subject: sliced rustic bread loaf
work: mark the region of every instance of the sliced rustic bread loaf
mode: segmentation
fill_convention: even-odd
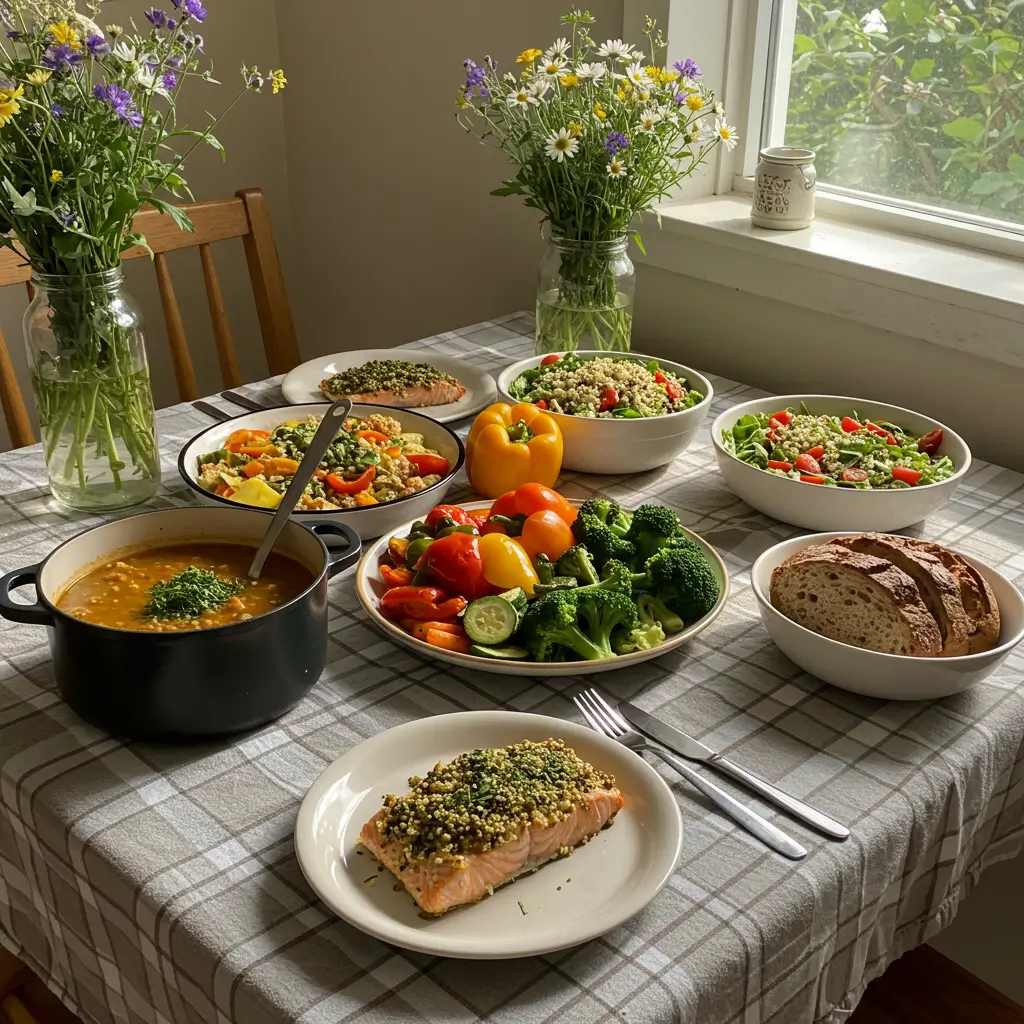
[[[966,655],[970,649],[970,638],[974,628],[973,623],[965,610],[958,581],[934,554],[902,543],[905,538],[874,534],[835,538],[831,543],[857,552],[886,560],[907,574],[915,583],[922,599],[938,625],[942,640],[940,656],[949,657]]]
[[[938,655],[942,648],[942,639],[937,623],[923,602],[914,579],[888,561],[831,544],[822,544],[803,549],[774,569],[770,586],[770,601],[780,612],[806,628],[840,642],[885,653],[923,657]]]
[[[998,643],[1000,628],[1000,615],[996,598],[984,576],[961,556],[935,543],[905,537],[898,540],[908,549],[929,554],[937,558],[956,580],[960,588],[961,601],[971,624],[968,653],[977,653],[991,649]]]

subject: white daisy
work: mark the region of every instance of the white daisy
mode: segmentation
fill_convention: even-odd
[[[531,87],[523,84],[511,91],[506,98],[507,105],[510,109],[525,108],[532,104],[535,105],[539,103],[537,96],[533,93]]]
[[[553,133],[547,138],[545,151],[550,158],[561,163],[566,157],[573,158],[579,146],[579,140],[572,135],[569,129],[564,127]]]
[[[715,101],[711,107],[712,113],[718,117],[723,117],[725,113],[724,106],[720,101]]]
[[[584,63],[579,66],[575,72],[580,81],[598,81],[607,73],[607,67],[602,63]]]
[[[738,142],[738,135],[735,128],[727,124],[723,118],[718,117],[708,134],[711,139],[717,139],[729,151],[735,148]]]
[[[635,53],[630,45],[624,42],[620,39],[609,39],[597,51],[598,56],[627,63],[640,55]]]
[[[607,166],[607,173],[609,177],[616,178],[620,178],[626,176],[627,170],[624,160],[619,157],[613,157],[609,162]]]
[[[640,132],[653,133],[658,122],[661,119],[656,109],[649,108],[640,112],[639,119],[635,129]]]
[[[537,67],[538,75],[543,76],[552,81],[558,78],[564,71],[568,63],[565,58],[561,58],[557,56],[553,56],[549,58],[545,57]]]
[[[533,102],[539,102],[543,100],[550,88],[550,83],[542,79],[536,79],[530,86],[530,93],[534,98]]]
[[[664,121],[674,124],[678,124],[678,115],[676,110],[670,105],[662,105],[657,108],[658,119]]]
[[[649,86],[650,82],[644,69],[642,64],[638,62],[633,62],[626,69],[626,78],[631,84],[639,89]]]
[[[553,43],[543,55],[542,60],[543,64],[555,59],[559,59],[564,61],[567,57],[567,53],[569,45],[568,40],[564,38],[560,38]]]

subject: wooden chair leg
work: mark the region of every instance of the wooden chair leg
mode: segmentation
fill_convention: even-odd
[[[18,448],[35,443],[35,438],[24,401],[3,335],[0,332],[0,401],[13,447]]]

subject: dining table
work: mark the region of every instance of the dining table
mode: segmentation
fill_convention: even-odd
[[[679,458],[655,471],[609,477],[564,473],[559,489],[570,498],[607,494],[627,507],[662,502],[721,553],[731,575],[731,596],[714,624],[677,650],[597,678],[499,675],[448,665],[391,642],[372,625],[357,598],[351,570],[330,582],[328,667],[307,696],[280,720],[250,733],[194,746],[125,742],[84,723],[62,702],[56,687],[45,628],[5,622],[0,625],[0,943],[29,965],[85,1024],[339,1024],[343,1022],[628,1022],[632,1024],[841,1024],[889,963],[948,925],[986,867],[1024,848],[1024,653],[1016,652],[990,677],[966,692],[936,701],[886,702],[834,688],[802,672],[774,646],[760,620],[750,582],[751,563],[767,548],[802,531],[756,512],[729,492],[717,470],[709,426],[720,411],[764,393],[713,375],[714,400],[702,433]],[[834,843],[722,777],[719,784],[804,844],[809,855],[795,862],[771,851],[719,813],[665,765],[650,761],[671,787],[683,819],[682,855],[668,883],[640,914],[584,945],[518,960],[456,960],[391,947],[336,918],[307,885],[296,860],[292,834],[302,796],[331,761],[370,736],[410,720],[466,710],[505,709],[581,721],[571,696],[594,681],[613,699],[630,700],[851,828],[849,840]],[[950,502],[909,532],[949,545],[1000,570],[1019,587],[1024,583],[1024,476],[977,460]],[[39,561],[64,540],[99,520],[59,509],[49,496],[39,445],[0,454],[0,555],[4,571]],[[402,346],[395,353],[457,355],[496,374],[533,351],[533,316],[516,313]],[[185,506],[194,500],[176,472],[179,448],[212,420],[188,403],[158,412],[164,483],[149,507]],[[258,403],[284,404],[278,377],[240,389]],[[472,492],[462,476],[447,497],[468,498]],[[206,401],[233,415],[241,411],[217,395]],[[663,355],[686,363],[685,344]],[[95,684],[103,686],[104,665],[94,665]]]

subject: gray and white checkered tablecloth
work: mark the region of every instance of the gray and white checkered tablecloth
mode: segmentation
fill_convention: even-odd
[[[331,583],[330,661],[320,682],[292,713],[254,735],[199,747],[127,746],[82,723],[57,697],[44,630],[4,622],[0,634],[0,941],[32,966],[84,1021],[160,1024],[333,1024],[344,1021],[634,1022],[704,1024],[838,1024],[846,1019],[871,978],[948,923],[984,867],[1024,847],[1024,654],[1015,654],[993,678],[969,692],[937,703],[883,703],[833,689],[802,673],[774,647],[760,623],[748,582],[750,565],[765,548],[797,532],[749,509],[725,489],[706,433],[682,458],[661,470],[623,478],[570,477],[563,490],[576,497],[602,490],[629,505],[657,498],[721,551],[733,576],[733,597],[717,622],[681,651],[600,678],[612,695],[632,699],[852,827],[846,844],[828,843],[740,790],[734,791],[808,845],[809,857],[796,864],[773,854],[706,805],[666,769],[686,821],[683,857],[670,883],[638,917],[586,946],[522,961],[450,961],[391,948],[333,918],[306,886],[296,863],[291,832],[302,793],[333,758],[370,735],[423,715],[498,707],[573,718],[574,679],[517,678],[454,670],[390,644],[367,623],[349,575]],[[977,462],[953,502],[919,527],[919,533],[984,559],[1020,585],[1024,577],[1024,477]],[[36,447],[0,456],[0,556],[4,570],[34,562],[92,521],[67,517],[48,506],[41,455]],[[522,313],[418,343],[496,370],[529,352],[533,321]],[[155,505],[188,502],[174,466],[179,446],[210,421],[186,404],[160,413],[166,486]],[[715,378],[715,412],[756,394],[738,383]],[[276,381],[250,389],[278,398]]]

